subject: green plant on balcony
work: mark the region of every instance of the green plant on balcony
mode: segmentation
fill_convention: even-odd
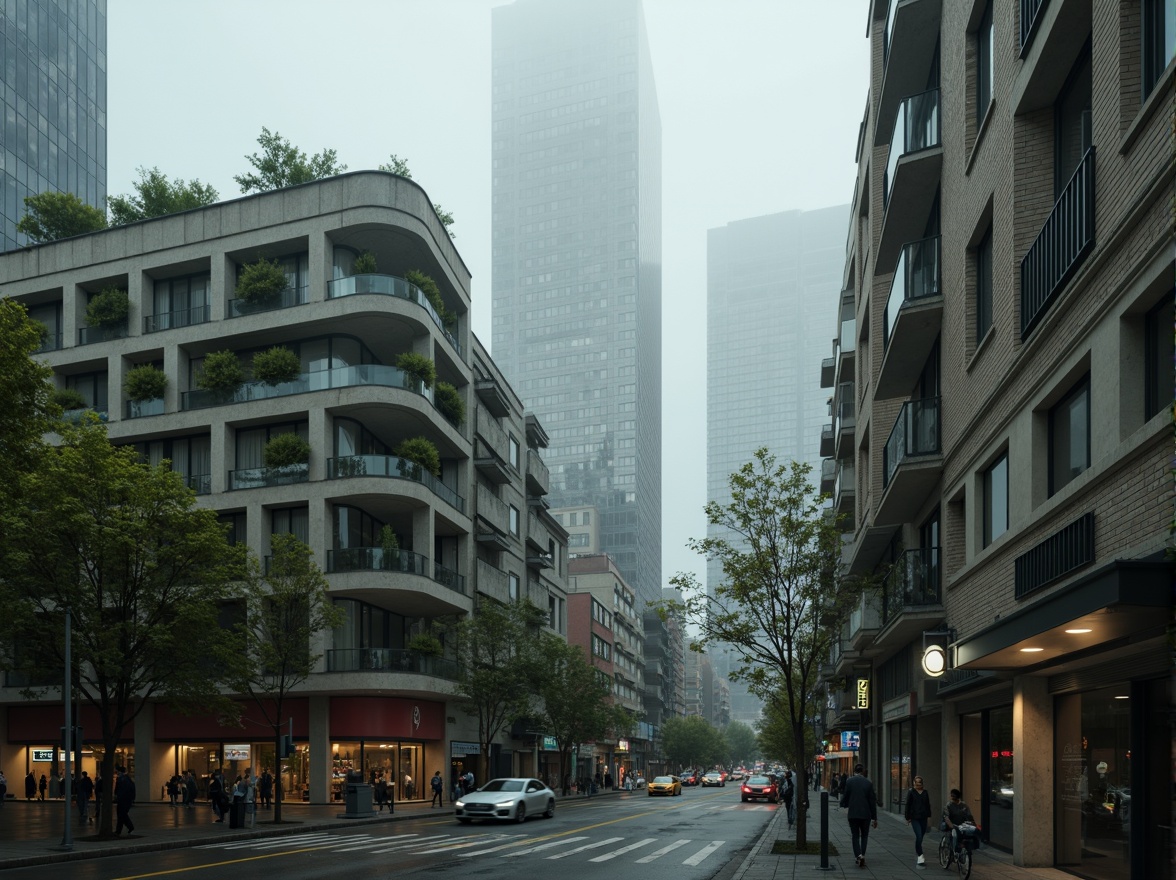
[[[309,442],[295,433],[285,432],[270,438],[266,443],[263,449],[263,462],[265,467],[271,469],[281,469],[297,467],[308,463],[311,451]]]
[[[67,411],[83,409],[88,406],[86,399],[80,392],[72,388],[59,388],[50,393],[50,402],[54,405],[60,407],[63,411]]]
[[[422,656],[431,657],[438,657],[442,655],[444,650],[441,639],[430,629],[415,634],[409,640],[407,644],[408,649]]]
[[[435,397],[437,407],[445,417],[459,426],[463,424],[465,419],[465,406],[464,401],[454,385],[446,382],[437,382]]]
[[[394,450],[394,454],[419,466],[438,478],[441,472],[440,457],[437,448],[431,441],[424,437],[405,438]]]
[[[394,529],[389,525],[385,524],[381,529],[379,535],[380,546],[386,558],[390,558],[399,553],[400,549],[399,539]]]
[[[262,308],[276,305],[282,293],[288,286],[288,280],[278,261],[269,261],[260,257],[256,262],[244,265],[238,277],[236,292],[238,298],[249,307]]]
[[[378,271],[377,266],[377,262],[373,254],[368,251],[364,251],[356,257],[353,263],[352,272],[353,275],[374,274]]]
[[[147,364],[135,367],[127,372],[124,379],[124,389],[129,400],[136,402],[156,400],[163,398],[168,382],[166,374],[155,366]]]
[[[245,382],[245,373],[236,354],[229,350],[209,353],[205,358],[196,380],[197,387],[227,398]]]
[[[91,298],[86,308],[86,322],[91,327],[97,327],[106,330],[112,330],[125,327],[129,312],[129,299],[127,291],[121,288],[112,287],[103,289]]]
[[[430,276],[419,270],[410,270],[405,273],[405,279],[410,283],[418,287],[432,306],[446,329],[451,330],[456,326],[456,317],[446,307],[438,285]]]
[[[411,378],[421,382],[428,388],[432,387],[436,379],[436,369],[434,364],[428,357],[412,352],[406,352],[399,355],[396,359],[396,366]]]
[[[254,355],[252,366],[252,370],[254,378],[270,386],[292,381],[300,375],[302,367],[299,357],[292,351],[284,346],[279,345]]]

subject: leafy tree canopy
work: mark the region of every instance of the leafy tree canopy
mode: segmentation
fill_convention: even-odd
[[[335,149],[325,149],[311,157],[277,133],[263,127],[257,142],[263,147],[260,152],[245,157],[255,170],[234,177],[243,193],[264,192],[305,183],[343,173],[348,167],[339,163]]]
[[[714,765],[723,761],[726,757],[727,748],[721,733],[702,717],[696,716],[672,717],[664,722],[661,728],[663,751],[670,763],[683,768]]]
[[[584,743],[596,741],[613,732],[618,720],[608,682],[584,656],[581,648],[554,636],[546,636],[537,655],[536,692],[542,704],[544,728],[554,737],[560,756],[559,780],[563,780],[570,770],[569,755]]]
[[[69,192],[47,191],[24,199],[26,213],[16,225],[17,231],[27,236],[32,244],[38,244],[101,230],[108,226],[104,212],[87,204],[74,194]]]
[[[723,736],[729,750],[725,760],[728,765],[738,765],[752,763],[758,755],[759,750],[755,731],[748,725],[738,721],[732,721],[723,728]]]
[[[107,200],[112,225],[121,225],[141,220],[164,216],[208,205],[218,201],[219,195],[214,188],[195,179],[188,183],[181,179],[171,181],[156,167],[149,169],[138,167],[139,180],[133,183],[135,194],[112,196]]]

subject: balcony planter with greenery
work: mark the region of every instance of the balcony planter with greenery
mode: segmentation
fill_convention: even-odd
[[[424,657],[440,657],[443,653],[443,645],[437,635],[430,631],[418,633],[411,637],[407,644],[408,649]]]
[[[393,450],[393,454],[409,461],[429,472],[435,477],[439,477],[441,472],[440,457],[437,448],[431,441],[424,437],[415,437],[404,440]],[[414,473],[405,476],[416,478],[420,475]]]
[[[405,280],[419,288],[436,312],[446,330],[452,332],[456,326],[456,316],[449,312],[445,305],[438,285],[430,276],[418,270],[410,270],[405,273]]]
[[[87,401],[83,395],[75,389],[71,388],[59,388],[50,393],[50,402],[59,407],[64,411],[68,411],[84,409],[88,407]]]
[[[276,346],[266,351],[257,353],[253,358],[252,369],[254,378],[270,386],[275,386],[298,378],[302,370],[301,362],[298,356],[291,350],[283,346]]]
[[[138,403],[160,399],[164,397],[168,382],[167,377],[163,371],[152,365],[142,365],[133,368],[126,373],[124,381],[124,389],[129,400]]]
[[[464,422],[465,416],[465,406],[464,401],[454,385],[446,382],[438,382],[436,386],[435,397],[436,406],[443,415],[453,423],[460,427]]]
[[[205,358],[196,382],[198,388],[212,393],[225,400],[231,397],[245,381],[245,373],[236,354],[228,350],[208,354]]]
[[[426,388],[431,388],[436,380],[436,369],[434,364],[428,357],[412,352],[406,352],[399,355],[396,360],[396,366],[412,379],[422,382]]]
[[[89,301],[86,311],[87,326],[99,328],[108,333],[126,328],[129,311],[129,298],[126,289],[112,287],[103,289]]]
[[[259,257],[257,262],[245,265],[238,278],[236,291],[237,297],[246,306],[253,309],[272,308],[279,303],[281,295],[288,287],[288,280],[278,261],[271,262]]]
[[[373,254],[368,251],[364,251],[356,257],[353,263],[352,270],[352,275],[361,275],[376,274],[378,270],[377,266],[377,262]]]
[[[297,469],[309,462],[310,450],[309,442],[296,434],[287,432],[271,437],[266,443],[263,450],[263,462],[265,467],[272,470]]]

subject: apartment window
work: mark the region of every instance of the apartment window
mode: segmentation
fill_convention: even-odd
[[[1053,495],[1090,466],[1090,383],[1088,375],[1061,401],[1049,411],[1049,445],[1050,451],[1049,474],[1049,495]]]
[[[1176,10],[1172,9],[1171,0],[1142,0],[1142,27],[1143,97],[1150,94],[1168,65],[1176,55]]]
[[[520,465],[520,447],[518,442],[513,436],[509,436],[509,461],[511,465],[517,469]]]
[[[984,473],[983,500],[984,505],[983,546],[986,547],[1008,530],[1008,456],[1006,452]]]
[[[1072,70],[1055,105],[1055,197],[1060,197],[1092,144],[1092,74],[1090,45],[1088,41]]]
[[[519,511],[515,506],[510,506],[509,511],[509,526],[511,534],[517,537],[519,534],[520,525],[519,520]]]
[[[1145,320],[1145,420],[1153,417],[1170,406],[1173,400],[1173,365],[1176,354],[1174,347],[1173,328],[1176,323],[1176,312],[1173,307],[1176,290],[1171,290],[1160,303],[1147,313]]]
[[[976,340],[978,344],[984,338],[991,326],[993,318],[992,231],[990,227],[976,249]]]
[[[582,525],[590,525],[591,521],[590,518],[590,514],[587,510],[582,513]]]
[[[519,597],[519,592],[520,580],[517,574],[508,574],[508,593],[510,601],[517,601]]]
[[[993,57],[994,37],[993,9],[991,0],[985,6],[976,35],[976,57],[977,61],[976,80],[976,121],[978,127],[983,121],[993,97],[993,81],[994,61]]]

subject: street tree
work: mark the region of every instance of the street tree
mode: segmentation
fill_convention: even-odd
[[[322,634],[343,624],[344,612],[330,601],[328,580],[314,560],[311,548],[290,534],[273,534],[271,538],[271,555],[268,566],[263,570],[255,557],[250,559],[242,613],[236,624],[233,656],[228,665],[230,686],[235,692],[248,696],[257,715],[256,723],[264,726],[273,738],[276,756],[281,756],[281,742],[286,720],[285,705],[291,692],[308,679],[323,654],[313,652],[312,644]],[[275,768],[274,824],[282,821],[281,768]]]
[[[129,725],[149,706],[159,701],[179,711],[223,712],[230,703],[220,695],[220,660],[230,648],[230,633],[219,626],[218,611],[242,573],[240,553],[229,545],[215,511],[198,507],[179,473],[142,463],[133,447],[110,445],[104,427],[94,419],[77,427],[62,427],[61,444],[46,450],[37,468],[19,476],[25,516],[8,522],[1,536],[6,566],[0,585],[0,604],[6,611],[0,623],[5,665],[48,687],[27,689],[26,696],[43,696],[64,674],[64,611],[72,615],[72,681],[75,698],[95,708],[101,721],[103,801],[110,804],[116,750]],[[103,810],[99,832],[109,836],[114,810]]]
[[[732,721],[724,727],[722,732],[729,751],[725,758],[725,762],[729,765],[745,765],[754,761],[759,750],[755,731],[748,725],[739,721]]]
[[[480,754],[478,778],[488,779],[490,748],[495,739],[517,720],[534,714],[535,697],[533,691],[536,652],[544,614],[529,600],[505,605],[486,601],[457,626],[458,650],[458,670],[454,696],[464,712],[477,719]]]
[[[47,191],[23,198],[26,212],[16,225],[16,230],[28,237],[31,243],[38,244],[101,230],[107,227],[106,215],[103,211],[84,202],[76,195],[70,192]]]
[[[121,225],[141,220],[159,217],[209,205],[217,201],[219,197],[216,189],[195,179],[189,182],[179,179],[172,181],[156,167],[150,169],[138,167],[139,180],[133,183],[134,194],[110,196],[107,201],[112,225]]]
[[[17,487],[17,476],[31,470],[37,454],[43,447],[42,438],[53,426],[53,419],[58,413],[50,402],[52,369],[31,357],[41,345],[44,326],[29,318],[25,306],[11,299],[0,296],[0,411],[6,415],[0,422],[0,531],[7,532],[9,527],[3,518],[10,514],[19,517],[23,515],[23,507],[14,507],[9,504]]]
[[[618,720],[614,710],[609,683],[602,673],[585,658],[582,649],[553,636],[543,638],[537,657],[535,681],[537,695],[542,706],[543,727],[554,737],[559,754],[559,785],[566,787],[571,772],[570,759],[585,743],[598,741],[613,732]]]
[[[305,183],[343,173],[348,167],[339,163],[335,149],[325,149],[310,157],[279,134],[263,127],[257,141],[262,146],[262,151],[245,157],[255,170],[233,177],[240,186],[242,193],[264,192]]]
[[[721,733],[702,717],[698,716],[675,717],[667,718],[662,727],[662,750],[672,765],[682,768],[703,766],[708,767],[723,761],[727,749]]]
[[[719,561],[723,577],[710,594],[692,573],[679,573],[670,580],[684,598],[664,605],[666,613],[681,613],[701,632],[701,645],[723,643],[732,650],[738,665],[732,678],[745,681],[750,691],[764,701],[777,700],[791,735],[784,760],[799,774],[798,789],[806,787],[806,736],[820,663],[828,656],[838,621],[861,592],[861,584],[843,576],[838,566],[841,528],[836,518],[824,516],[821,499],[808,482],[809,465],[796,462],[780,464],[765,447],[729,478],[730,502],[706,504],[707,523],[717,528],[711,538],[689,540],[688,545],[707,559]],[[796,846],[807,846],[804,805],[798,810]]]
[[[402,159],[395,154],[391,154],[388,162],[378,166],[378,170],[392,173],[408,179],[412,179],[412,175],[406,160]],[[456,237],[454,232],[450,228],[455,221],[452,213],[443,209],[439,203],[434,203],[433,206],[438,218],[452,238]]]

